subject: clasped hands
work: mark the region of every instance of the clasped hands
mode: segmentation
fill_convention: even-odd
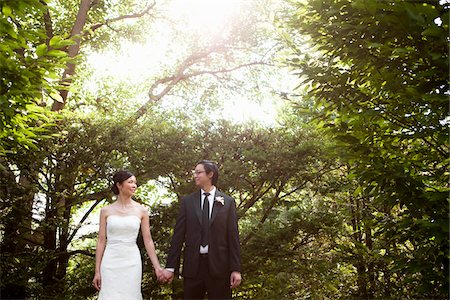
[[[160,268],[155,270],[155,273],[159,282],[164,283],[171,283],[174,277],[174,272],[172,272],[166,269],[165,269]]]
[[[170,271],[166,269],[158,268],[159,269],[155,269],[155,273],[159,282],[164,283],[171,283],[174,277],[174,272]],[[232,272],[230,279],[230,288],[236,288],[240,285],[242,280],[241,275],[239,272]]]

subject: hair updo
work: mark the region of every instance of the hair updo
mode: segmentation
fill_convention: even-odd
[[[117,186],[117,183],[122,183],[129,178],[133,176],[134,176],[134,174],[126,170],[122,170],[117,172],[113,175],[113,184],[111,188],[112,192],[116,195],[119,195],[119,190]]]

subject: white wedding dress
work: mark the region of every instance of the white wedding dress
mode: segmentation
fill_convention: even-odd
[[[100,269],[101,281],[101,287],[98,299],[101,300],[142,300],[141,288],[142,270],[141,256],[138,248],[136,242],[140,227],[140,218],[133,215],[128,216],[110,215],[107,218],[106,235],[107,233],[107,242],[101,263]]]

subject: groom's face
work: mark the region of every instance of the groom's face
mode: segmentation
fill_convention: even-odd
[[[207,185],[210,185],[212,180],[213,172],[207,173],[206,172],[203,164],[198,164],[195,168],[194,173],[193,171],[194,176],[195,184],[199,187],[201,188]]]

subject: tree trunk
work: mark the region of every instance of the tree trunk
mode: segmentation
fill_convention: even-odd
[[[360,298],[368,298],[367,287],[366,272],[367,272],[363,256],[359,252],[356,247],[354,250],[354,256],[355,262],[353,263],[357,270],[357,280],[358,292],[357,296]],[[355,242],[360,243],[362,242],[361,223],[361,213],[360,202],[358,198],[351,197],[352,217],[351,221],[353,230],[353,238]]]
[[[55,212],[54,208],[50,206],[49,210],[47,211],[47,215],[44,221],[45,222],[44,237],[44,245],[46,253],[48,256],[48,262],[43,271],[42,282],[44,291],[53,291],[56,283],[57,260],[56,255],[56,236],[57,232],[56,225],[56,219]]]
[[[66,275],[69,258],[68,252],[67,252],[69,241],[69,228],[71,216],[71,209],[70,200],[66,199],[64,210],[61,221],[65,224],[60,227],[61,235],[60,233],[59,241],[58,268],[56,276],[61,281]]]
[[[367,273],[369,286],[368,297],[370,298],[374,298],[376,289],[376,277],[373,258],[372,251],[373,249],[372,228],[369,222],[364,222],[365,243],[367,248],[370,255],[369,260],[367,264]],[[368,216],[368,210],[367,203],[368,199],[363,199],[364,215],[365,220]]]
[[[75,23],[72,29],[71,34],[72,39],[77,43],[68,47],[68,57],[72,58],[79,54],[80,46],[80,41],[81,43],[80,35],[85,24],[87,18],[88,12],[91,6],[91,0],[81,0],[80,7],[76,19]],[[75,73],[76,64],[69,62],[63,74],[62,79],[62,84],[66,88],[59,90],[62,100],[63,101],[55,101],[52,106],[52,111],[58,111],[63,109],[67,101],[68,94],[70,85],[72,81],[72,77]]]

